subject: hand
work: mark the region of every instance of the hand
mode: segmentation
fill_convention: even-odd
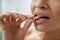
[[[17,13],[11,12],[7,12],[7,13],[2,15],[0,18],[0,23],[2,27],[2,29],[3,33],[2,31],[3,36],[3,40],[24,40],[25,35],[29,27],[33,21],[34,20],[30,18],[29,20],[28,17],[24,15]],[[26,20],[27,19],[28,19],[26,23],[22,29],[21,27],[21,23]]]

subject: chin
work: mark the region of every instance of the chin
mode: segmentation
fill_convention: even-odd
[[[36,30],[40,31],[41,32],[46,32],[54,30],[56,28],[49,27],[51,26],[41,25],[35,25]]]
[[[46,31],[45,27],[40,25],[35,25],[36,30],[40,31],[41,32]]]

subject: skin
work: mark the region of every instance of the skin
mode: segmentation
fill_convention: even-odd
[[[41,32],[41,34],[42,36],[41,36],[42,39],[41,40],[60,40],[60,0],[32,0],[31,10],[33,15],[34,14],[35,15],[36,12],[43,13],[47,15],[51,18],[45,22],[41,24],[37,24],[37,23],[35,23],[35,21],[34,21],[35,27],[38,31]],[[4,20],[2,22],[0,22],[2,26],[2,30],[4,31],[2,32],[3,37],[2,40],[24,40],[25,35],[30,25],[31,25],[32,22],[33,22],[33,20],[32,19],[30,19],[26,22],[26,24],[24,25],[24,28],[22,29],[20,28],[20,26],[19,26],[24,20],[26,20],[27,17],[24,20],[21,20],[21,18],[22,17],[21,14],[20,15],[17,15],[17,14],[15,15],[15,14],[12,13],[11,15],[11,12],[9,14],[4,14],[4,15],[2,15],[2,17],[1,17],[3,19],[5,18],[6,20],[5,21]],[[17,19],[16,15],[18,16],[18,18],[20,18],[20,20],[19,20],[17,22],[15,21]],[[10,16],[12,17],[12,20],[9,21],[9,18],[11,18],[9,17]],[[21,17],[20,17],[21,16]],[[13,23],[13,24],[12,24]]]
[[[33,21],[32,17],[29,16],[23,15],[19,13],[16,13],[16,12],[8,12],[0,16],[0,24],[2,29],[2,40],[24,40],[24,38],[27,31],[29,29],[30,26]],[[21,23],[26,20],[27,20],[23,28],[20,27]],[[28,19],[28,20],[27,19]],[[17,20],[17,21],[16,21]]]
[[[32,0],[31,11],[32,9],[32,14],[40,13],[38,14],[42,13],[47,15],[51,18],[50,19],[43,23],[39,24],[38,24],[35,22],[34,21],[35,27],[36,29],[41,32],[42,38],[41,36],[42,40],[60,40],[60,20],[59,22],[60,18],[60,0]]]

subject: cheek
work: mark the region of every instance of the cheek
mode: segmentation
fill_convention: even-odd
[[[35,4],[33,2],[31,5],[31,10],[32,14],[35,8]]]
[[[55,2],[57,1],[54,2],[50,2],[49,4],[51,9],[53,13],[60,14],[60,2]]]
[[[50,5],[50,9],[54,18],[56,19],[60,19],[60,3],[56,2],[52,2],[48,5]]]
[[[60,8],[58,7],[54,7],[56,8],[52,8],[53,12],[54,19],[55,17],[58,21],[60,18]]]
[[[58,5],[54,6],[52,6],[52,9],[53,13],[57,14],[56,15],[60,14],[60,6]]]

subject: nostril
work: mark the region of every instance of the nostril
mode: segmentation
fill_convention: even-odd
[[[48,5],[44,5],[46,6],[41,6],[41,9],[48,9]]]
[[[45,7],[41,7],[41,9],[47,9]]]
[[[40,8],[44,8],[46,7],[42,7]]]
[[[35,16],[37,16],[36,14]]]

